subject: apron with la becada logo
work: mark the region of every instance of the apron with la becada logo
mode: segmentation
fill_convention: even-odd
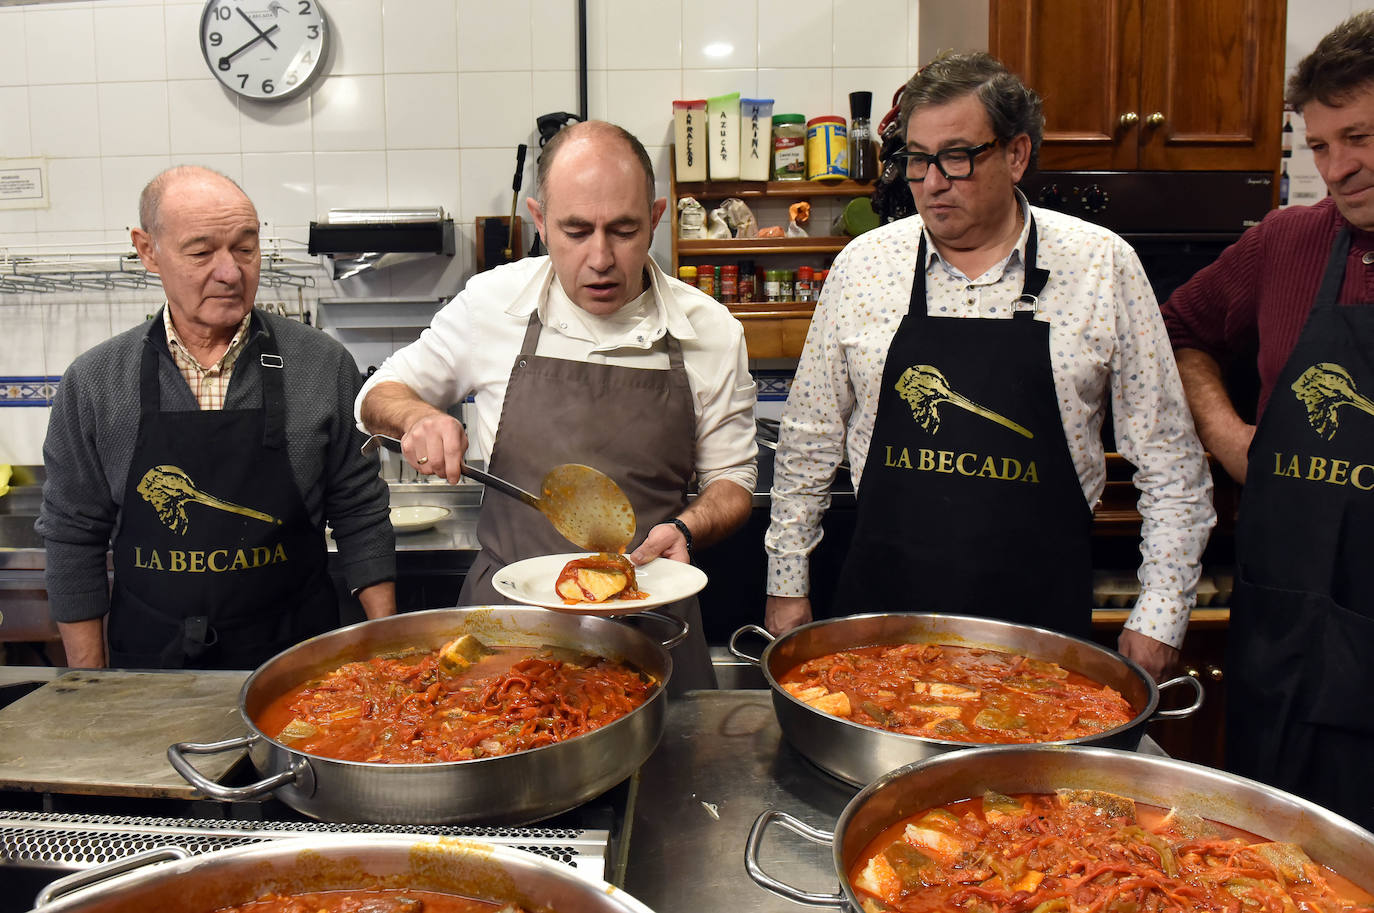
[[[260,358],[265,405],[259,409],[162,411],[158,360],[169,355],[160,315],[155,319],[143,349],[140,376],[140,424],[113,551],[114,581],[107,631],[110,667],[253,669],[288,646],[339,625],[337,600],[327,570],[324,533],[312,524],[296,485],[287,452],[282,364],[271,330],[255,318],[248,331],[254,334],[239,359]]]
[[[1237,583],[1228,630],[1227,681],[1227,767],[1305,797],[1371,828],[1374,822],[1374,303],[1337,306],[1351,240],[1346,228],[1335,238],[1319,291],[1300,337],[1280,374],[1251,444],[1236,533]]]
[[[1049,275],[1036,267],[1037,233],[1032,217],[1026,249],[1024,286],[1011,319],[931,317],[926,304],[926,238],[922,233],[908,311],[895,333],[887,354],[871,443],[858,492],[856,528],[841,575],[835,603],[846,612],[930,611],[979,615],[1046,627],[1081,637],[1091,634],[1091,515],[1068,449],[1050,363],[1048,323],[1034,319],[1036,301]]]
[[[641,544],[653,526],[676,516],[686,507],[688,487],[695,471],[696,414],[679,341],[670,334],[665,339],[670,364],[668,371],[554,358],[535,354],[542,326],[536,310],[529,318],[521,349],[513,365],[489,462],[490,472],[528,491],[536,491],[544,474],[555,465],[567,462],[591,465],[613,478],[635,508],[636,530],[629,551]],[[494,589],[490,579],[499,568],[521,559],[576,550],[541,513],[511,497],[484,497],[477,530],[481,549],[469,572],[459,597],[462,605],[501,604],[509,601]],[[689,638],[671,651],[674,669],[668,685],[671,693],[716,686],[702,627],[699,603],[694,596],[661,609],[688,622]]]

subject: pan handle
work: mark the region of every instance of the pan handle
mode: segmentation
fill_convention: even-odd
[[[659,641],[665,649],[672,649],[686,640],[690,631],[690,626],[686,621],[665,613],[650,611],[633,613],[617,616],[618,621],[627,622],[645,618],[668,625],[675,631],[667,640]]]
[[[757,657],[744,652],[736,646],[738,639],[747,633],[755,633],[761,636],[767,641],[771,643],[774,639],[773,635],[764,628],[753,624],[747,624],[734,631],[729,640],[728,648],[731,654],[740,659],[757,666],[761,664],[762,656]]]
[[[35,910],[41,908],[66,895],[141,867],[163,862],[190,858],[191,852],[181,847],[169,845],[139,852],[95,867],[77,872],[54,881],[40,891],[34,903]]]
[[[260,736],[253,734],[211,743],[178,742],[167,748],[167,757],[173,768],[188,782],[202,793],[212,798],[229,801],[250,799],[269,793],[279,787],[290,784],[298,785],[307,793],[313,792],[313,772],[307,760],[301,756],[293,759],[287,769],[255,783],[240,787],[226,787],[208,779],[196,769],[184,755],[189,754],[214,754],[252,746]]]
[[[774,821],[778,826],[791,831],[815,843],[827,845],[833,843],[834,834],[814,828],[786,813],[769,808],[757,817],[749,833],[745,850],[745,868],[752,880],[762,888],[791,901],[812,906],[825,906],[844,910],[847,906],[847,898],[843,893],[827,894],[805,892],[777,879],[763,871],[758,858],[764,833]]]
[[[1182,719],[1190,717],[1202,706],[1204,699],[1204,691],[1202,683],[1196,678],[1186,675],[1182,675],[1159,684],[1156,689],[1161,692],[1168,688],[1182,684],[1187,684],[1195,690],[1195,700],[1188,706],[1178,709],[1157,711],[1150,717],[1149,721],[1165,719]]]

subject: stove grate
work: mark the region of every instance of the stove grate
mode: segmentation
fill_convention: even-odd
[[[609,831],[561,827],[501,827],[347,824],[323,822],[240,821],[185,818],[33,812],[0,812],[0,869],[7,865],[73,871],[103,864],[149,849],[174,844],[195,855],[272,840],[318,833],[397,833],[465,837],[524,850],[559,862],[596,878],[604,878]]]

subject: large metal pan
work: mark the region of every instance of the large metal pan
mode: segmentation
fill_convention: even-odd
[[[1082,788],[1108,791],[1156,806],[1175,807],[1273,840],[1298,842],[1314,860],[1350,879],[1366,891],[1374,890],[1374,834],[1310,802],[1260,783],[1187,762],[1120,750],[1055,746],[1001,746],[942,754],[889,772],[856,795],[841,813],[833,833],[814,828],[787,814],[768,809],[756,819],[745,848],[746,869],[759,886],[797,903],[858,911],[862,908],[846,876],[866,846],[886,828],[926,809],[993,790],[1005,793],[1045,793],[1060,788]],[[759,864],[759,849],[766,829],[775,824],[815,842],[832,845],[832,857],[841,890],[835,894],[802,891],[767,874]]]
[[[1053,631],[989,618],[943,614],[895,613],[852,616],[814,622],[774,639],[765,629],[748,624],[731,635],[730,650],[735,656],[760,666],[772,692],[773,705],[783,734],[800,753],[829,773],[858,787],[868,784],[894,768],[943,752],[969,748],[971,743],[888,732],[824,713],[793,697],[778,684],[781,676],[805,660],[847,649],[875,644],[932,643],[988,648],[1050,661],[1110,686],[1122,694],[1136,712],[1130,723],[1094,735],[1055,743],[1135,749],[1152,720],[1185,718],[1202,706],[1202,685],[1195,679],[1184,675],[1157,686],[1143,669],[1122,655],[1093,643]],[[1196,690],[1193,704],[1178,710],[1157,711],[1160,690],[1185,685]],[[756,633],[771,642],[759,658],[744,652],[736,642],[747,633]]]
[[[663,729],[665,690],[672,668],[667,648],[685,636],[685,624],[654,612],[633,616],[673,624],[679,634],[663,645],[625,622],[590,616],[564,614],[526,606],[475,606],[403,614],[361,623],[312,638],[275,656],[251,674],[240,692],[239,709],[249,735],[215,743],[176,743],[168,749],[169,759],[178,772],[206,795],[223,800],[249,799],[269,792],[301,813],[327,821],[387,823],[528,823],[570,809],[594,797],[632,774],[654,749]],[[567,741],[509,755],[454,762],[391,764],[343,761],[300,752],[275,740],[258,728],[255,720],[273,699],[310,678],[349,662],[408,647],[436,648],[463,631],[494,645],[521,646],[556,645],[623,661],[658,679],[660,685],[644,704],[616,722]],[[244,787],[225,787],[206,779],[185,756],[246,748],[262,780]]]
[[[649,908],[613,886],[579,874],[562,863],[519,850],[460,839],[393,835],[316,835],[311,837],[282,839],[190,857],[182,848],[166,847],[77,874],[53,883],[39,895],[36,909],[48,913],[145,913],[151,909],[206,913],[227,906],[250,902],[269,892],[292,893],[377,887],[432,891],[502,904],[514,902],[530,910],[555,910],[561,913],[651,913]]]

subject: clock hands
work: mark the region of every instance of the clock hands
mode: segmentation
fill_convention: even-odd
[[[258,33],[260,39],[265,40],[274,50],[278,50],[277,46],[267,37],[278,28],[275,24],[265,32],[259,28],[239,7],[235,7],[236,12]]]
[[[268,36],[280,28],[275,24],[265,31],[257,30],[258,35],[228,54],[219,58],[218,64],[220,70],[228,70],[233,59],[251,47],[264,40],[276,50],[276,45],[272,43]]]

